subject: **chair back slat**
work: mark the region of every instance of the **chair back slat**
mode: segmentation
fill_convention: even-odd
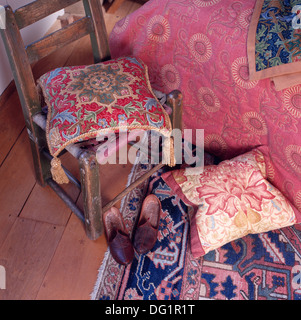
[[[31,115],[39,111],[40,101],[32,72],[24,46],[23,41],[15,20],[14,14],[10,6],[5,6],[6,14],[6,28],[0,30],[12,70],[16,86],[21,103],[27,129],[32,127],[32,122]]]
[[[85,9],[86,15],[92,17],[94,27],[94,31],[91,35],[91,40],[94,58],[95,63],[106,60],[110,59],[110,52],[107,32],[102,9],[101,0],[83,0],[84,7]]]
[[[50,15],[75,3],[81,0],[40,0],[38,1],[34,1],[26,5],[15,10],[15,16],[19,30]]]
[[[89,34],[94,31],[94,28],[91,19],[87,17],[78,20],[62,29],[61,29],[26,47],[26,49],[30,63],[33,63],[48,55],[53,52],[62,47]]]
[[[9,5],[5,6],[6,14],[6,28],[0,30],[11,66],[21,102],[26,123],[29,130],[33,131],[33,129],[31,117],[41,111],[40,100],[33,74],[31,64],[48,55],[58,49],[86,35],[90,34],[94,59],[96,63],[110,58],[110,52],[108,42],[108,38],[101,4],[101,0],[82,0],[86,13],[86,17],[76,21],[70,25],[55,32],[29,45],[25,48],[20,32],[21,28],[65,7],[77,2],[81,0],[37,0],[14,11]]]

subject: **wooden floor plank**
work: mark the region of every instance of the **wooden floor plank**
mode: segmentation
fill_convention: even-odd
[[[70,218],[71,210],[64,204],[59,203],[62,201],[50,187],[42,187],[36,184],[25,205],[19,217],[25,218],[51,223],[56,225],[60,225],[65,226]],[[72,196],[76,199],[79,193],[80,192],[74,188],[77,188],[73,186],[74,190]]]
[[[31,300],[35,299],[40,288],[42,281],[52,259],[55,251],[63,233],[64,227],[52,225],[47,223],[43,223],[27,219],[17,218],[8,236],[0,249],[0,265],[4,266],[6,273],[6,290],[0,290],[0,300]]]
[[[107,30],[108,34],[110,34],[115,24],[124,17],[128,15],[136,10],[142,5],[134,1],[131,1],[127,0],[122,3],[118,9],[114,13],[110,14],[105,14],[105,17],[104,15]]]
[[[0,247],[12,226],[16,218],[20,213],[36,182],[34,176],[33,165],[31,157],[29,139],[26,130],[24,130],[18,140],[14,147],[7,157],[0,169],[0,231]]]
[[[17,92],[14,92],[0,109],[0,167],[7,155],[11,149],[25,126],[25,122],[23,116],[22,111]]]
[[[72,51],[70,55],[65,64],[67,66],[68,66],[89,65],[94,63],[91,44],[90,37],[91,36],[86,36],[76,41],[76,46]]]
[[[114,0],[110,5],[106,7],[106,12],[110,14],[112,14],[116,13],[116,12],[124,2],[126,0]],[[108,4],[108,2],[105,3]]]
[[[95,282],[97,277],[97,272],[107,248],[104,236],[95,241],[89,240],[86,236],[84,230],[77,217],[73,215],[69,221],[54,257],[37,296],[37,300],[89,300]]]
[[[71,211],[68,207],[49,186],[45,187],[41,187],[40,185],[36,184],[33,189],[20,215],[20,217],[31,219],[38,221],[46,222],[57,225],[61,225],[65,226],[67,222],[70,217]],[[67,152],[61,159],[68,162],[68,168],[71,173],[78,176],[78,161],[69,154]],[[71,183],[69,183],[61,186],[74,201],[76,201],[78,197],[80,192],[78,188]]]

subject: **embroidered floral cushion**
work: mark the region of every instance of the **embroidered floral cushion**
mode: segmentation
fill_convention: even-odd
[[[170,136],[171,126],[169,117],[154,95],[150,86],[146,65],[140,60],[130,57],[126,57],[88,66],[62,67],[46,73],[38,80],[38,84],[41,89],[48,108],[47,127],[46,131],[50,153],[56,158],[63,149],[69,144],[97,137],[102,132],[111,131],[139,129],[160,131],[164,136]]]
[[[232,159],[224,161],[217,165],[205,166],[202,174],[193,174],[190,168],[189,174],[183,169],[171,171],[164,174],[163,178],[182,200],[195,208],[195,214],[191,221],[191,249],[194,257],[199,257],[231,241],[242,237],[250,233],[260,233],[292,225],[296,222],[294,209],[280,191],[266,180],[266,170],[264,158],[261,152],[255,150]]]

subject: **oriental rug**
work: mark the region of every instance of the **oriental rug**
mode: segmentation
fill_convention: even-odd
[[[243,238],[232,242],[198,259],[193,258],[190,251],[189,234],[189,218],[191,211],[172,191],[157,172],[151,179],[148,187],[134,190],[125,197],[120,208],[129,230],[132,230],[143,199],[147,193],[151,192],[158,196],[162,204],[162,212],[157,243],[153,249],[145,255],[136,255],[132,264],[126,267],[116,264],[108,250],[99,271],[99,275],[90,299],[95,300],[208,300],[301,300],[301,229],[299,225],[256,235],[249,235]],[[146,165],[136,165],[128,181],[130,181],[149,169]]]

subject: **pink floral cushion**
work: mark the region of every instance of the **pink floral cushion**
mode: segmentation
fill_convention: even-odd
[[[123,129],[131,130],[135,129],[156,130],[168,135],[171,130],[171,124],[168,116],[152,92],[149,82],[147,68],[142,61],[131,57],[126,57],[88,66],[62,67],[44,74],[38,81],[48,107],[47,130],[48,143],[51,154],[55,157],[69,144],[97,137],[101,133],[109,130],[116,131]]]
[[[195,208],[195,214],[191,221],[191,249],[194,257],[199,257],[231,241],[242,237],[250,233],[260,233],[296,224],[295,210],[281,192],[266,180],[266,170],[264,158],[261,152],[257,150],[253,151],[229,160],[224,161],[217,165],[206,166],[202,174],[193,174],[193,170],[188,172],[184,169],[171,171],[164,174],[163,178],[181,199]]]

